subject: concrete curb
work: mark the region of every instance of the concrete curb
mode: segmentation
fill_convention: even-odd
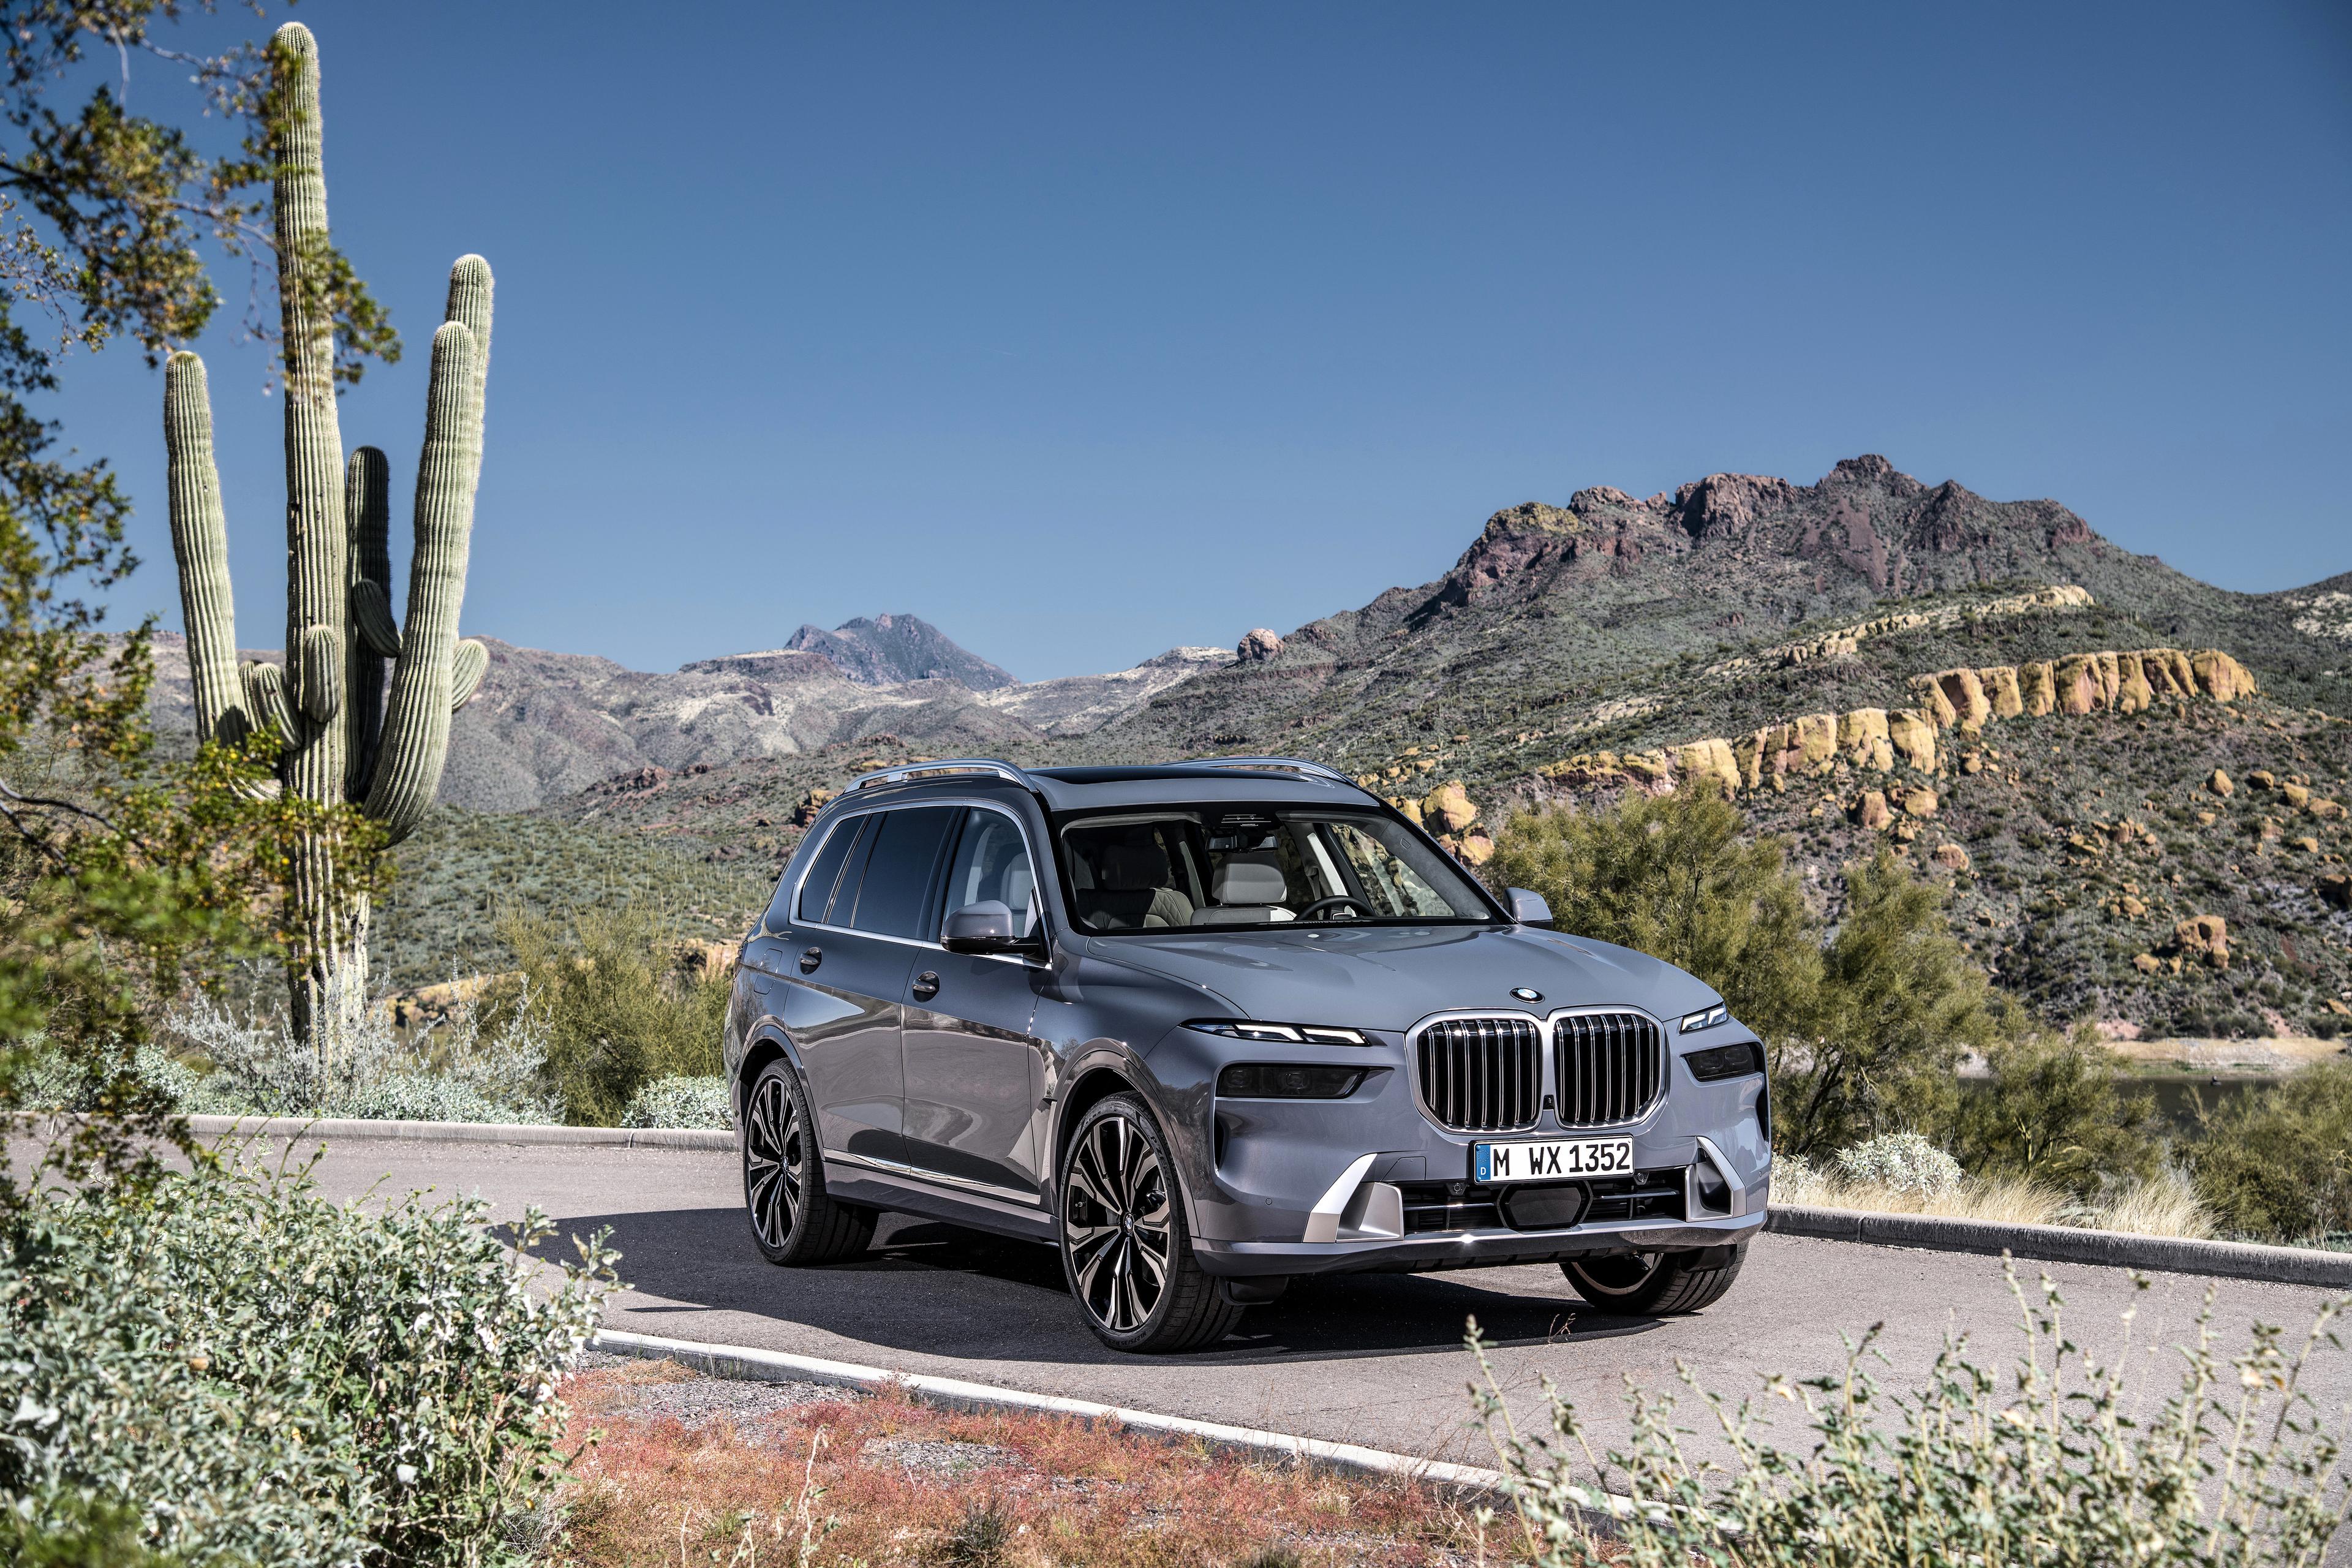
[[[206,1138],[238,1135],[301,1140],[361,1140],[614,1147],[731,1153],[738,1148],[733,1131],[697,1129],[641,1129],[339,1119],[274,1118],[193,1115],[185,1118],[193,1132]]]
[[[1765,1229],[1779,1234],[1876,1245],[1988,1254],[2006,1252],[2021,1259],[2063,1262],[2331,1288],[2352,1288],[2352,1256],[2306,1248],[2153,1237],[2063,1226],[2001,1224],[1946,1217],[1776,1205],[1769,1210]]]
[[[1508,1496],[1505,1475],[1493,1469],[1413,1458],[1363,1447],[1213,1423],[950,1378],[905,1373],[744,1346],[671,1340],[607,1329],[592,1339],[592,1348],[614,1353],[675,1361],[719,1377],[750,1381],[803,1382],[877,1393],[900,1388],[929,1403],[957,1409],[1022,1411],[1085,1419],[1111,1419],[1130,1429],[1170,1438],[1198,1440],[1216,1449],[1363,1475],[1419,1479],[1452,1489]],[[1610,1494],[1590,1494],[1589,1510],[1606,1516],[1632,1507],[1631,1500]]]

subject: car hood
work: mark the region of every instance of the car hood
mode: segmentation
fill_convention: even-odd
[[[1143,968],[1227,998],[1244,1016],[1264,1020],[1401,1031],[1433,1013],[1470,1007],[1543,1012],[1574,1005],[1632,1005],[1662,1018],[1675,1017],[1718,1000],[1713,990],[1684,971],[1633,950],[1529,927],[1353,927],[1320,924],[1307,929],[1214,935],[1194,930],[1182,935],[1094,938],[1091,950],[1098,957]],[[1542,994],[1532,1004],[1510,994],[1522,986]]]

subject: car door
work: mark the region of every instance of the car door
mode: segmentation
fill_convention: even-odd
[[[1034,1198],[1041,1192],[1040,1101],[1044,1091],[1045,1047],[1032,1032],[1039,969],[1016,958],[925,951],[909,978],[904,1033],[907,1158],[924,1172]],[[1014,910],[1017,929],[1034,931],[1042,918],[1034,863],[1019,819],[1007,810],[976,805],[962,811],[932,922],[934,931],[954,910],[987,900],[1002,900]]]
[[[902,1040],[906,986],[919,950],[920,919],[943,838],[957,818],[953,807],[908,807],[845,818],[831,831],[856,834],[836,858],[830,842],[821,849],[802,886],[793,938],[803,995],[784,1017],[806,1071],[824,1148],[896,1164],[905,1162]],[[829,892],[820,885],[829,864],[838,874]]]

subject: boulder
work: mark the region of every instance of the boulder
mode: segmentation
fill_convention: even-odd
[[[2267,792],[2277,787],[2277,778],[2268,770],[2257,769],[2247,774],[2245,780],[2248,785],[2257,790]]]
[[[2189,657],[2179,650],[2171,648],[2140,649],[2139,656],[2144,675],[2157,698],[2171,700],[2184,700],[2195,695],[2196,682]]]
[[[2073,716],[2088,714],[2104,705],[2104,697],[2095,661],[2091,656],[2074,655],[2057,661],[2051,668],[2055,701],[2055,711]]]
[[[2314,798],[2306,808],[2311,816],[2321,820],[2335,821],[2345,820],[2347,809],[2339,802],[2331,798]]]
[[[1903,796],[1902,808],[1906,815],[1917,817],[1934,816],[1939,806],[1939,797],[1935,790],[1920,788],[1908,791]]]
[[[2019,671],[2013,667],[1990,667],[1977,671],[1978,678],[1989,703],[1991,716],[1995,718],[2011,718],[2020,716],[2025,711]]]
[[[2021,666],[2018,671],[2020,693],[2025,714],[2032,716],[2044,716],[2055,710],[2057,700],[2051,662],[2038,661]]]
[[[1978,731],[1992,717],[1992,708],[1976,671],[1972,668],[1961,668],[1937,672],[1932,679],[1954,712],[1956,722],[1964,730]]]
[[[1421,821],[1433,831],[1460,834],[1476,822],[1478,814],[1461,781],[1454,779],[1428,793],[1422,802]]]
[[[1885,771],[1893,766],[1893,752],[1888,726],[1888,715],[1884,709],[1873,708],[1852,710],[1838,716],[1837,752],[1855,766]]]
[[[1862,793],[1849,808],[1849,816],[1857,826],[1873,830],[1885,828],[1893,818],[1885,792],[1870,789]]]
[[[1913,678],[1908,686],[1918,704],[1918,709],[1939,729],[1949,727],[1958,721],[1958,713],[1948,696],[1943,689],[1937,677],[1931,675]]]
[[[2318,879],[2315,890],[2322,900],[2328,905],[2339,910],[2352,910],[2352,874],[2336,872],[2324,875]]]
[[[1281,637],[1271,629],[1260,627],[1249,630],[1236,646],[1236,661],[1244,663],[1261,663],[1270,660],[1279,654],[1284,645]]]
[[[1838,721],[1836,714],[1816,713],[1801,717],[1793,721],[1794,743],[1801,765],[1810,769],[1832,760],[1837,751],[1838,736]]]
[[[1717,782],[1727,798],[1737,794],[1741,787],[1742,774],[1729,742],[1720,738],[1710,738],[1681,746],[1675,758],[1679,772],[1685,784],[1711,778]]]
[[[2143,952],[2133,958],[2132,963],[2135,969],[2144,974],[2153,975],[2160,972],[2163,966],[2160,961],[2154,954]]]
[[[1761,729],[1735,742],[1732,746],[1736,773],[1743,788],[1753,789],[1762,786],[1764,773],[1764,753],[1769,730]]]
[[[2178,922],[2175,929],[2175,945],[2184,956],[2200,959],[2214,968],[2227,971],[2230,960],[2226,921],[2221,916],[2200,914]]]
[[[2205,649],[2190,654],[2189,661],[2197,687],[2219,701],[2229,702],[2240,697],[2255,694],[2257,688],[2252,675],[2232,657],[2220,650]]]
[[[1671,763],[1663,749],[1653,749],[1644,752],[1625,753],[1620,762],[1623,772],[1646,788],[1671,787],[1673,774]]]
[[[2141,657],[2135,652],[2118,655],[2117,662],[2120,679],[2116,700],[2117,710],[2126,713],[2141,712],[2152,706],[2155,697],[2154,689],[2147,677]]]
[[[1931,858],[1937,864],[1956,871],[1966,870],[1969,865],[1969,858],[1964,847],[1957,843],[1946,842],[1937,846],[1932,852]]]
[[[2306,806],[2312,797],[2310,790],[2305,785],[2289,783],[2279,787],[2279,793],[2289,808],[2299,810]]]
[[[1937,765],[1937,727],[1929,716],[1916,710],[1900,710],[1889,714],[1887,719],[1888,735],[1892,749],[1909,765],[1922,772],[1933,773]]]
[[[1391,802],[1400,812],[1417,826],[1428,826],[1423,818],[1422,803],[1418,800],[1408,798],[1392,798]]]
[[[2206,782],[2205,788],[2216,796],[2228,799],[2233,793],[2234,787],[2229,776],[2223,769],[2216,768]]]
[[[719,978],[731,974],[740,955],[741,942],[734,941],[707,941],[686,939],[675,944],[672,956],[675,969],[681,974],[695,979]]]
[[[1483,866],[1491,859],[1495,852],[1494,841],[1486,835],[1475,833],[1462,837],[1460,847],[1461,858],[1471,866]]]

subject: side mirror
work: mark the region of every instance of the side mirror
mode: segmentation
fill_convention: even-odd
[[[953,911],[947,917],[941,937],[941,946],[950,952],[990,955],[1042,953],[1043,942],[1017,931],[1013,910],[1000,900],[979,900]]]
[[[1513,920],[1521,924],[1549,925],[1554,918],[1544,898],[1539,894],[1527,889],[1512,888],[1507,890],[1507,899]]]

